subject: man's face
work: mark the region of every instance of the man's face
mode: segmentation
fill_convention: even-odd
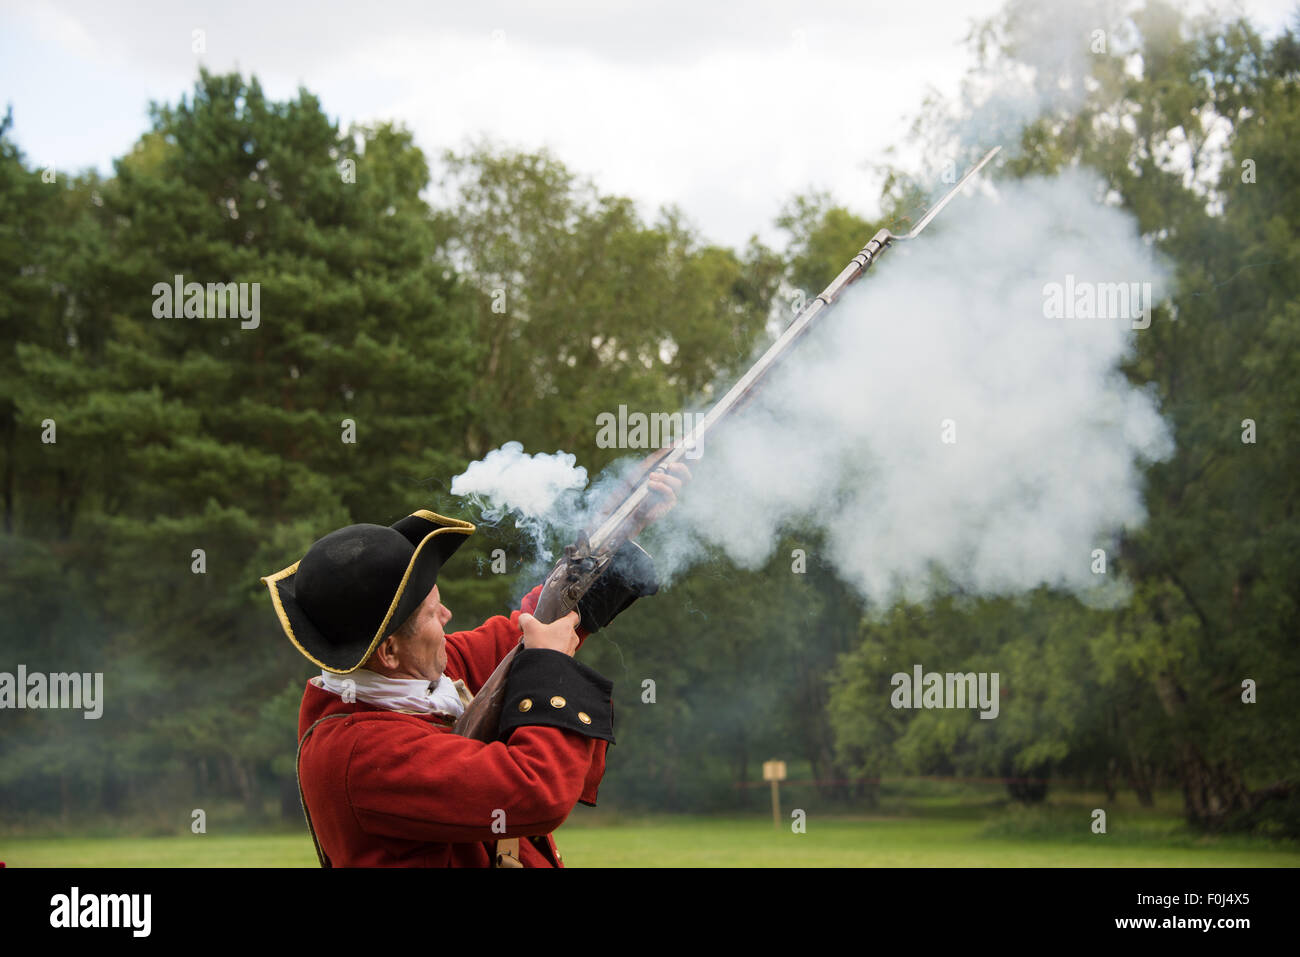
[[[413,614],[413,626],[408,634],[393,635],[394,652],[398,660],[398,676],[417,677],[433,682],[438,681],[445,670],[447,662],[444,625],[453,617],[451,611],[441,603],[439,588],[435,585],[425,600]]]

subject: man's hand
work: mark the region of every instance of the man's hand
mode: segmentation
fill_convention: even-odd
[[[636,530],[628,537],[634,537],[651,524],[659,520],[677,504],[677,495],[691,478],[691,474],[685,463],[677,462],[668,467],[658,466],[650,472],[647,483],[651,493],[636,513]]]
[[[518,620],[523,633],[523,642],[526,649],[544,649],[558,651],[572,658],[578,646],[579,640],[575,629],[580,620],[579,612],[574,610],[552,624],[543,624],[530,614],[522,613]]]

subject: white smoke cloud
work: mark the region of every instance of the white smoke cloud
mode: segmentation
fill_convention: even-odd
[[[569,523],[575,518],[581,496],[577,495],[587,486],[588,477],[586,469],[576,465],[576,456],[566,452],[526,454],[520,442],[510,442],[490,452],[481,460],[470,464],[464,473],[453,478],[451,494],[467,497],[478,507],[483,523],[497,524],[510,514],[514,515],[520,528],[531,534],[541,544],[550,526]]]
[[[1057,178],[999,185],[996,194],[959,198],[918,241],[894,246],[830,313],[783,367],[743,422],[711,439],[693,486],[675,517],[679,531],[661,544],[670,574],[690,564],[707,544],[718,545],[740,565],[755,567],[772,556],[778,526],[804,524],[825,532],[826,562],[867,598],[917,597],[928,587],[934,565],[963,589],[985,593],[1016,591],[1044,583],[1093,590],[1092,549],[1109,547],[1116,532],[1143,522],[1140,463],[1166,458],[1172,450],[1171,436],[1149,392],[1131,386],[1117,370],[1139,332],[1127,318],[1046,318],[1043,286],[1074,276],[1077,282],[1149,282],[1151,295],[1159,300],[1166,277],[1125,212],[1099,203],[1101,184],[1077,171]]]
[[[1116,370],[1142,332],[1127,318],[1047,318],[1044,289],[1048,283],[1146,283],[1158,302],[1167,277],[1125,212],[1100,203],[1101,183],[1077,170],[1054,179],[1010,183],[956,200],[917,242],[895,245],[804,340],[742,417],[711,434],[678,509],[647,535],[662,577],[671,581],[716,546],[741,567],[757,567],[770,559],[783,531],[807,527],[825,533],[822,560],[870,601],[925,595],[937,569],[956,586],[978,593],[1012,593],[1045,583],[1097,595],[1100,579],[1092,572],[1093,548],[1111,549],[1116,532],[1144,521],[1140,466],[1171,454],[1171,436],[1150,392],[1134,387]],[[586,477],[571,455],[528,456],[513,442],[454,480],[453,493],[476,492],[537,522],[571,523],[584,517],[579,500],[556,495],[582,486]]]

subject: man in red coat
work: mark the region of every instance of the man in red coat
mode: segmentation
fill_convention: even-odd
[[[304,809],[323,866],[563,866],[550,833],[562,823],[578,801],[594,805],[613,731],[610,681],[572,657],[587,635],[605,625],[639,597],[658,590],[649,556],[630,542],[575,612],[549,625],[532,618],[540,585],[508,616],[494,616],[477,629],[445,635],[444,627],[451,617],[436,584],[437,571],[475,527],[422,509],[391,526],[352,525],[316,541],[301,561],[264,579],[286,637],[323,672],[307,683],[299,717],[299,779]],[[485,743],[453,734],[454,720],[521,636],[524,645],[510,669],[498,741]],[[683,465],[651,478],[658,503],[644,515],[642,527],[668,511],[688,473]]]

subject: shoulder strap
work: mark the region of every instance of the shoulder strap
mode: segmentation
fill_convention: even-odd
[[[332,868],[332,865],[319,842],[307,808],[301,782],[300,766],[302,750],[306,741],[318,725],[327,720],[338,718],[351,717],[351,713],[337,713],[322,717],[313,723],[302,736],[298,744],[295,767],[300,801],[307,824],[318,858],[321,868]]]

